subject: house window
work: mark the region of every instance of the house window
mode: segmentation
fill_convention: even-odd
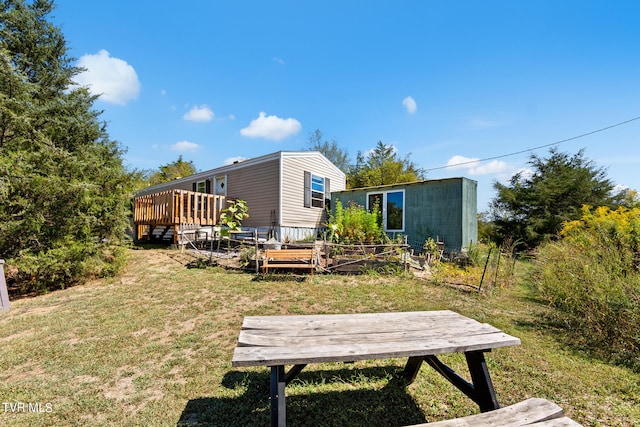
[[[313,174],[310,172],[304,172],[304,207],[310,207],[323,208],[328,204],[330,196],[329,195],[329,179],[318,175]]]
[[[205,193],[206,191],[206,181],[200,181],[196,183],[196,186],[195,191],[198,192]]]
[[[324,178],[315,175],[311,175],[311,204],[313,207],[324,208]]]
[[[398,232],[404,231],[404,210],[404,190],[397,191],[393,191],[374,193],[368,193],[367,198],[367,209],[371,212],[377,204],[380,215],[381,222],[385,231]]]

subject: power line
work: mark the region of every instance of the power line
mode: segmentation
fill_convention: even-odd
[[[523,150],[511,153],[482,159],[474,160],[438,167],[425,169],[426,172],[460,166],[503,158],[520,154],[537,150],[551,146],[578,139],[621,126],[640,119],[640,115],[631,119],[592,131],[583,134],[536,147]]]

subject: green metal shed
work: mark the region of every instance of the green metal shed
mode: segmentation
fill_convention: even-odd
[[[385,230],[390,236],[406,235],[411,246],[419,251],[428,237],[445,242],[445,250],[449,252],[457,252],[477,242],[477,182],[463,177],[458,178],[450,178],[354,189],[332,192],[332,207],[338,199],[345,206],[354,202],[369,209],[376,199],[381,203]]]

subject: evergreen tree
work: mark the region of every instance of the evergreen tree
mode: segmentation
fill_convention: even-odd
[[[128,217],[130,200],[138,173],[129,171],[122,164],[123,151],[115,141],[110,140],[104,123],[99,120],[99,113],[92,108],[95,98],[86,89],[74,85],[72,78],[82,70],[71,65],[74,60],[67,56],[66,42],[59,29],[46,20],[53,9],[53,1],[35,0],[30,3],[20,0],[1,0],[0,5],[0,196],[0,258],[4,258],[11,267],[8,279],[11,284],[19,285],[23,291],[67,286],[94,276],[112,273],[122,251],[118,246],[124,239],[129,222]]]
[[[531,173],[522,172],[515,174],[507,186],[497,182],[493,184],[498,196],[491,202],[492,219],[494,220],[496,237],[499,241],[510,238],[528,248],[533,248],[546,239],[556,236],[565,221],[571,221],[580,218],[583,205],[615,207],[621,202],[621,194],[614,194],[614,185],[606,176],[606,170],[598,167],[590,160],[584,157],[584,149],[572,156],[552,148],[547,159],[534,154],[530,156]]]

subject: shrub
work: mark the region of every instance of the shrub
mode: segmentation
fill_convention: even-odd
[[[14,273],[7,278],[9,282],[19,294],[40,293],[72,286],[93,278],[114,276],[120,272],[126,263],[125,247],[106,243],[79,242],[69,241],[39,253],[26,253],[9,261]]]
[[[566,222],[561,231],[562,240],[546,244],[540,247],[537,254],[537,289],[541,297],[550,304],[560,309],[565,322],[577,331],[577,335],[583,344],[615,360],[640,367],[640,334],[638,328],[640,321],[640,209],[629,209],[621,208],[614,210],[604,207],[593,209],[584,206],[581,220]]]
[[[383,230],[380,220],[381,215],[377,203],[370,213],[364,207],[354,203],[350,203],[348,207],[343,207],[341,201],[337,199],[336,203],[335,214],[330,214],[329,220],[327,224],[328,232],[328,239],[333,242],[343,244],[384,243],[389,240],[386,234]]]

